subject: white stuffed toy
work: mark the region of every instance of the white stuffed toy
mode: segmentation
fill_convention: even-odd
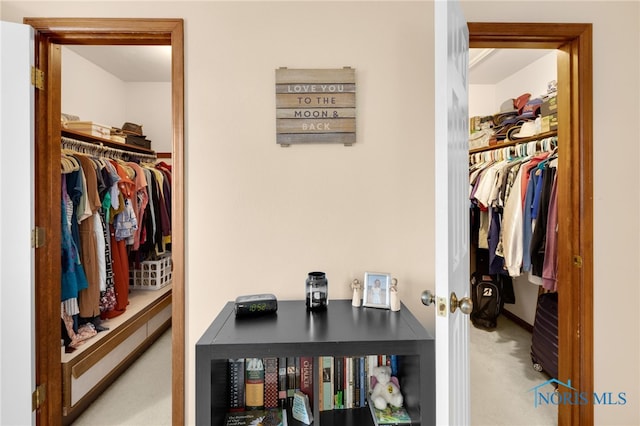
[[[372,402],[377,409],[384,410],[387,406],[387,404],[397,407],[401,407],[403,404],[403,397],[397,384],[397,381],[392,380],[391,373],[391,368],[388,366],[378,366],[373,368],[372,377],[372,381],[375,377],[375,384],[370,397]]]

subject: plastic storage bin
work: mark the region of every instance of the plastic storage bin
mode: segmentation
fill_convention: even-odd
[[[140,269],[133,269],[134,264],[130,269],[130,289],[156,290],[164,287],[169,284],[170,284],[172,275],[172,265],[170,252],[157,260],[149,261],[142,261],[139,265]]]

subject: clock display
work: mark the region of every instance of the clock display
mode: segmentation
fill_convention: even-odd
[[[244,316],[253,316],[277,312],[277,300],[274,294],[259,294],[255,295],[239,296],[235,302],[235,312],[237,317]]]

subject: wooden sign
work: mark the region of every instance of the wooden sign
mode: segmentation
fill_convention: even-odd
[[[350,145],[356,142],[355,83],[355,70],[349,67],[341,69],[293,69],[281,68],[276,70],[276,123],[277,143],[283,146],[299,143],[339,143]]]

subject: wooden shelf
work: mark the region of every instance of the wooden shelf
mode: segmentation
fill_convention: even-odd
[[[63,137],[67,137],[85,142],[91,143],[121,150],[145,154],[151,155],[155,155],[155,151],[142,147],[134,145],[120,143],[112,140],[68,129],[63,128],[61,132]]]
[[[479,148],[470,149],[468,154],[473,154],[477,153],[511,146],[532,141],[536,141],[550,137],[557,136],[557,131],[552,131],[548,132],[542,133],[530,137],[513,140],[507,140],[500,142],[495,145],[490,146],[486,146]]]

